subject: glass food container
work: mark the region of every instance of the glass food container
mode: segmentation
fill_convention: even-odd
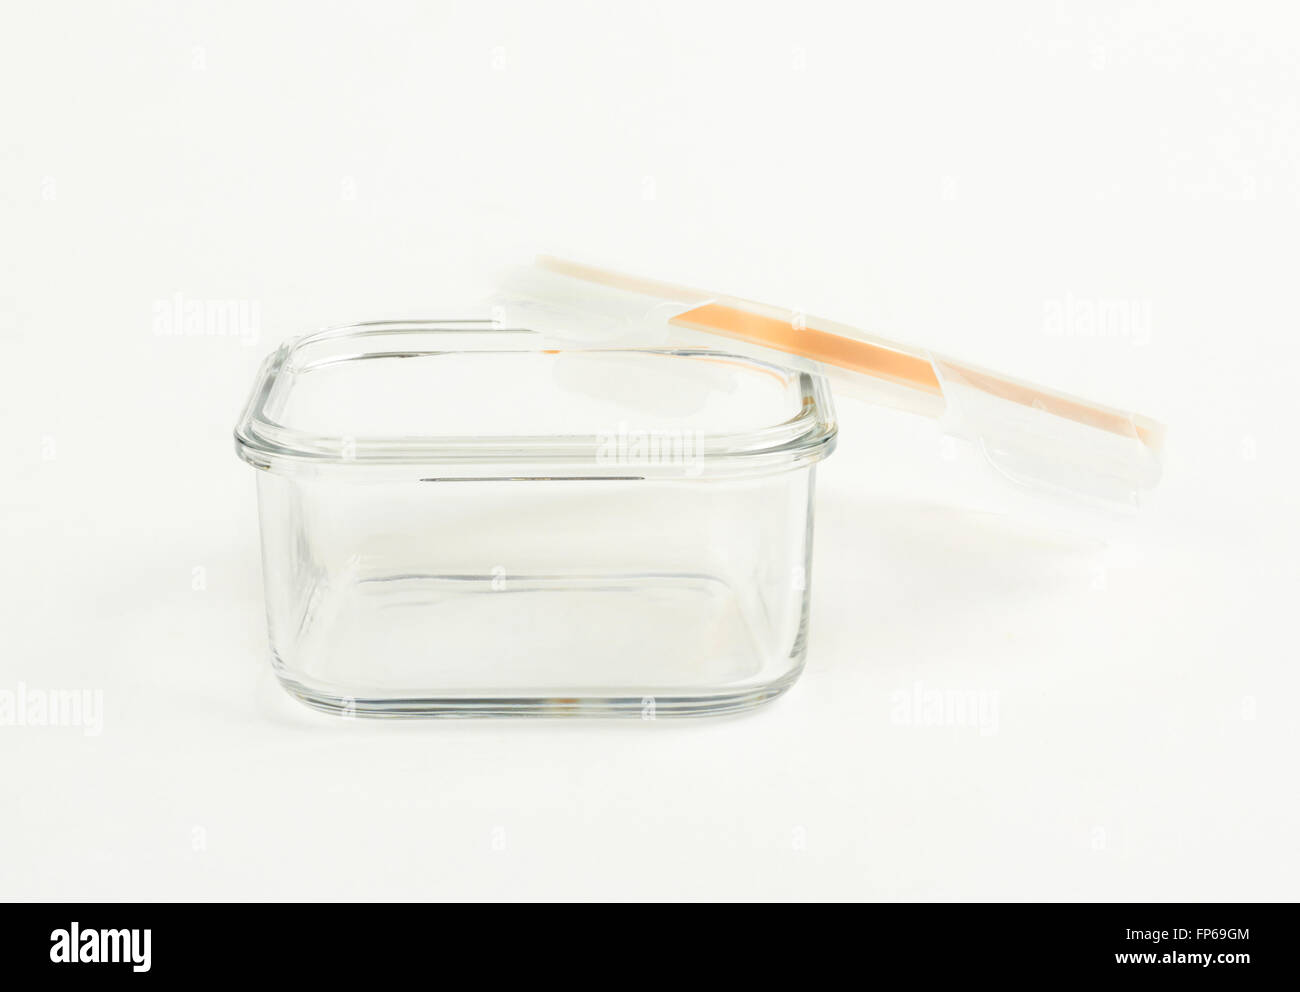
[[[274,671],[290,694],[323,711],[377,716],[590,715],[668,716],[723,713],[752,707],[782,693],[799,676],[807,647],[815,465],[834,449],[836,429],[829,387],[822,375],[716,349],[558,346],[536,331],[498,329],[488,321],[365,323],[290,340],[265,362],[235,435],[239,455],[256,468],[267,613]]]

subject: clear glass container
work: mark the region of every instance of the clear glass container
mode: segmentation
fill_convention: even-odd
[[[489,321],[366,323],[288,341],[264,363],[236,433],[237,452],[256,468],[269,632],[275,673],[291,695],[328,712],[382,716],[533,715],[663,716],[732,712],[772,699],[794,683],[807,647],[815,464],[833,450],[836,431],[830,392],[822,376],[711,349],[555,348],[538,332],[495,329]]]

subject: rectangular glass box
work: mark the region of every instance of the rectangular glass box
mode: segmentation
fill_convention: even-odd
[[[310,706],[336,713],[382,716],[587,715],[659,716],[724,713],[770,700],[790,686],[802,668],[807,647],[815,465],[834,448],[836,430],[830,392],[822,376],[711,349],[549,347],[544,335],[474,320],[363,324],[316,333],[286,343],[264,363],[236,432],[237,451],[257,472],[265,593],[273,667],[286,690]]]

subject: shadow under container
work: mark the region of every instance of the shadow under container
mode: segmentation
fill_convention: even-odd
[[[376,716],[577,715],[645,717],[721,713],[748,708],[783,693],[801,671],[807,646],[815,464],[833,450],[836,431],[830,394],[822,377],[714,350],[552,348],[540,334],[463,321],[364,324],[312,334],[287,343],[265,361],[236,434],[237,451],[257,472],[267,617],[275,673],[290,694],[323,711]]]

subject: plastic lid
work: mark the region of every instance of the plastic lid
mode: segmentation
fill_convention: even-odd
[[[1018,488],[1059,494],[1112,507],[1136,508],[1142,494],[1158,484],[1164,428],[1151,419],[1018,380],[924,349],[876,337],[853,327],[775,307],[542,256],[533,267],[514,270],[506,279],[494,313],[502,321],[520,323],[559,339],[725,349],[829,376],[840,392],[936,419],[944,433],[975,445],[1000,476]]]

